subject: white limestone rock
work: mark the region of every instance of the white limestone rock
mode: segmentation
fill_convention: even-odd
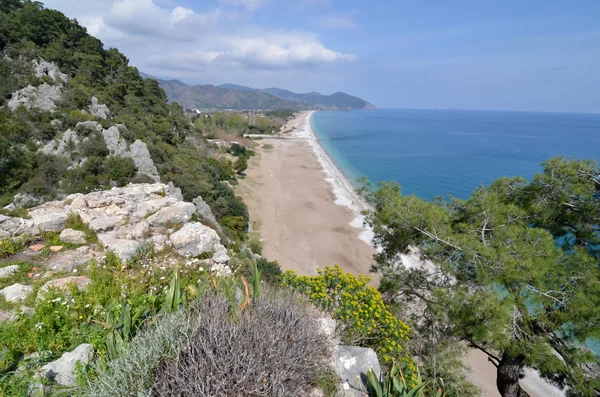
[[[113,252],[124,262],[131,260],[137,253],[141,245],[139,242],[133,240],[121,239],[113,239],[107,247],[107,249]]]
[[[123,157],[127,155],[127,143],[122,137],[121,139],[119,130],[115,125],[109,128],[102,131],[103,137],[110,154]]]
[[[98,217],[93,220],[89,223],[89,227],[96,232],[105,232],[114,229],[117,224],[123,219],[118,216],[101,216],[103,217]]]
[[[38,108],[44,111],[53,111],[57,109],[55,102],[61,99],[61,87],[56,85],[51,85],[44,83],[36,87],[30,85],[13,93],[7,105],[9,109],[13,110],[20,106],[24,106],[29,109],[34,108]]]
[[[94,353],[93,347],[89,344],[82,344],[70,352],[65,353],[57,360],[44,365],[40,370],[40,375],[56,382],[57,384],[65,386],[76,386],[77,384],[74,372],[79,361],[83,366],[89,364],[93,357]]]
[[[139,174],[142,174],[148,176],[158,182],[160,178],[158,171],[152,159],[145,143],[137,139],[130,147],[130,156],[134,162]]]
[[[169,238],[173,246],[179,254],[187,256],[197,256],[205,252],[222,253],[223,249],[216,231],[196,222],[190,222],[185,225],[179,230],[171,234]]]
[[[91,100],[90,113],[98,118],[102,119],[106,119],[108,116],[110,112],[108,108],[105,104],[99,104],[98,100],[94,95]]]
[[[71,229],[67,228],[62,231],[59,236],[60,240],[68,243],[80,245],[86,243],[86,236],[84,232]]]
[[[61,72],[57,65],[51,62],[47,62],[42,59],[39,62],[35,60],[33,62],[34,66],[34,70],[36,77],[41,78],[48,76],[55,82],[58,82],[59,84],[66,83],[68,79],[68,75]]]
[[[164,227],[169,225],[173,225],[187,223],[195,212],[196,208],[194,204],[186,202],[178,202],[172,205],[161,209],[147,219],[149,224],[155,227]]]
[[[34,217],[33,220],[34,225],[42,231],[61,231],[65,226],[68,216],[66,212],[54,212],[50,213],[47,213]]]
[[[15,273],[19,271],[19,265],[11,265],[4,267],[0,268],[0,279],[2,279],[7,278],[11,276]]]
[[[0,296],[3,296],[6,301],[13,303],[22,301],[26,299],[33,291],[33,287],[28,285],[24,285],[19,283],[17,283],[0,290]]]
[[[103,128],[101,124],[95,121],[82,121],[84,122],[79,122],[77,123],[75,128],[78,129],[82,128],[83,129],[88,129],[93,131],[100,132],[104,129]]]
[[[353,346],[338,345],[334,347],[333,356],[333,367],[334,371],[341,381],[343,386],[340,388],[343,392],[341,395],[345,397],[364,397],[366,392],[364,381],[369,370],[373,370],[378,379],[381,373],[379,362],[376,354],[372,349]]]
[[[71,285],[75,285],[79,291],[84,291],[91,282],[91,280],[86,276],[70,276],[67,277],[51,280],[47,282],[41,287],[39,291],[38,298],[42,298],[46,293],[52,289],[68,290]]]

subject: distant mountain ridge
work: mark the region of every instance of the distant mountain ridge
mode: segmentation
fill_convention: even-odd
[[[375,109],[373,105],[357,97],[340,92],[329,95],[325,95],[315,92],[301,94],[278,88],[257,89],[229,83],[217,86],[211,84],[191,86],[177,80],[164,80],[143,74],[144,78],[152,78],[156,80],[166,93],[170,101],[176,101],[186,108],[213,109],[292,109],[296,110],[315,109],[329,109],[334,110],[341,109],[345,110],[352,109]]]

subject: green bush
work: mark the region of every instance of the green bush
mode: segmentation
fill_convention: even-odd
[[[128,182],[135,176],[137,169],[132,159],[128,157],[110,156],[104,160],[103,165],[104,170],[108,175],[111,180],[117,182],[118,186],[123,186]]]

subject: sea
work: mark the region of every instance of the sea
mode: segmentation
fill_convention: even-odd
[[[529,180],[537,173],[543,171],[542,162],[556,156],[579,159],[591,159],[600,163],[600,114],[451,110],[378,109],[346,112],[332,111],[316,111],[311,118],[311,127],[325,151],[351,182],[357,186],[360,178],[365,177],[373,183],[384,181],[395,181],[401,186],[403,194],[430,200],[437,196],[466,199],[478,187],[488,185],[501,176],[522,176]],[[588,345],[600,358],[600,340],[589,340]]]
[[[323,147],[336,164],[355,185],[360,177],[366,177],[372,182],[397,181],[405,195],[415,194],[421,198],[430,200],[438,196],[466,199],[474,190],[503,176],[522,176],[529,179],[543,170],[542,162],[554,156],[600,161],[600,114],[451,110],[378,109],[346,112],[332,111],[316,111],[311,118],[311,126]]]

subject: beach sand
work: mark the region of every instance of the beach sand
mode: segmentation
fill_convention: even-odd
[[[367,207],[356,194],[350,183],[324,152],[310,128],[310,112],[303,112],[281,130],[294,130],[282,136],[265,136],[258,140],[257,155],[250,160],[246,178],[241,180],[237,190],[249,207],[250,218],[254,228],[262,235],[264,247],[263,253],[266,258],[278,261],[284,270],[293,270],[302,275],[315,275],[317,267],[338,264],[346,271],[371,276],[375,285],[379,279],[369,271],[375,250],[370,243],[373,234],[363,227],[360,212]],[[469,379],[482,390],[483,397],[500,397],[496,385],[496,369],[479,350],[470,349],[464,358],[465,364],[472,370]],[[532,397],[561,397],[565,394],[542,380],[534,370],[526,368],[526,376],[520,383]],[[402,255],[405,266],[424,266],[416,255]],[[269,144],[272,148],[262,148]]]
[[[277,260],[284,270],[293,270],[302,275],[316,274],[316,269],[339,264],[345,271],[373,276],[369,271],[375,250],[368,242],[371,236],[362,227],[360,212],[365,206],[356,195],[354,189],[324,153],[311,130],[309,122],[310,112],[303,112],[285,127],[294,131],[282,137],[268,136],[256,141],[259,146],[256,150],[257,155],[250,160],[246,178],[240,181],[238,192],[248,205],[252,226],[263,235],[263,255],[271,260]],[[268,143],[272,148],[261,148]]]

